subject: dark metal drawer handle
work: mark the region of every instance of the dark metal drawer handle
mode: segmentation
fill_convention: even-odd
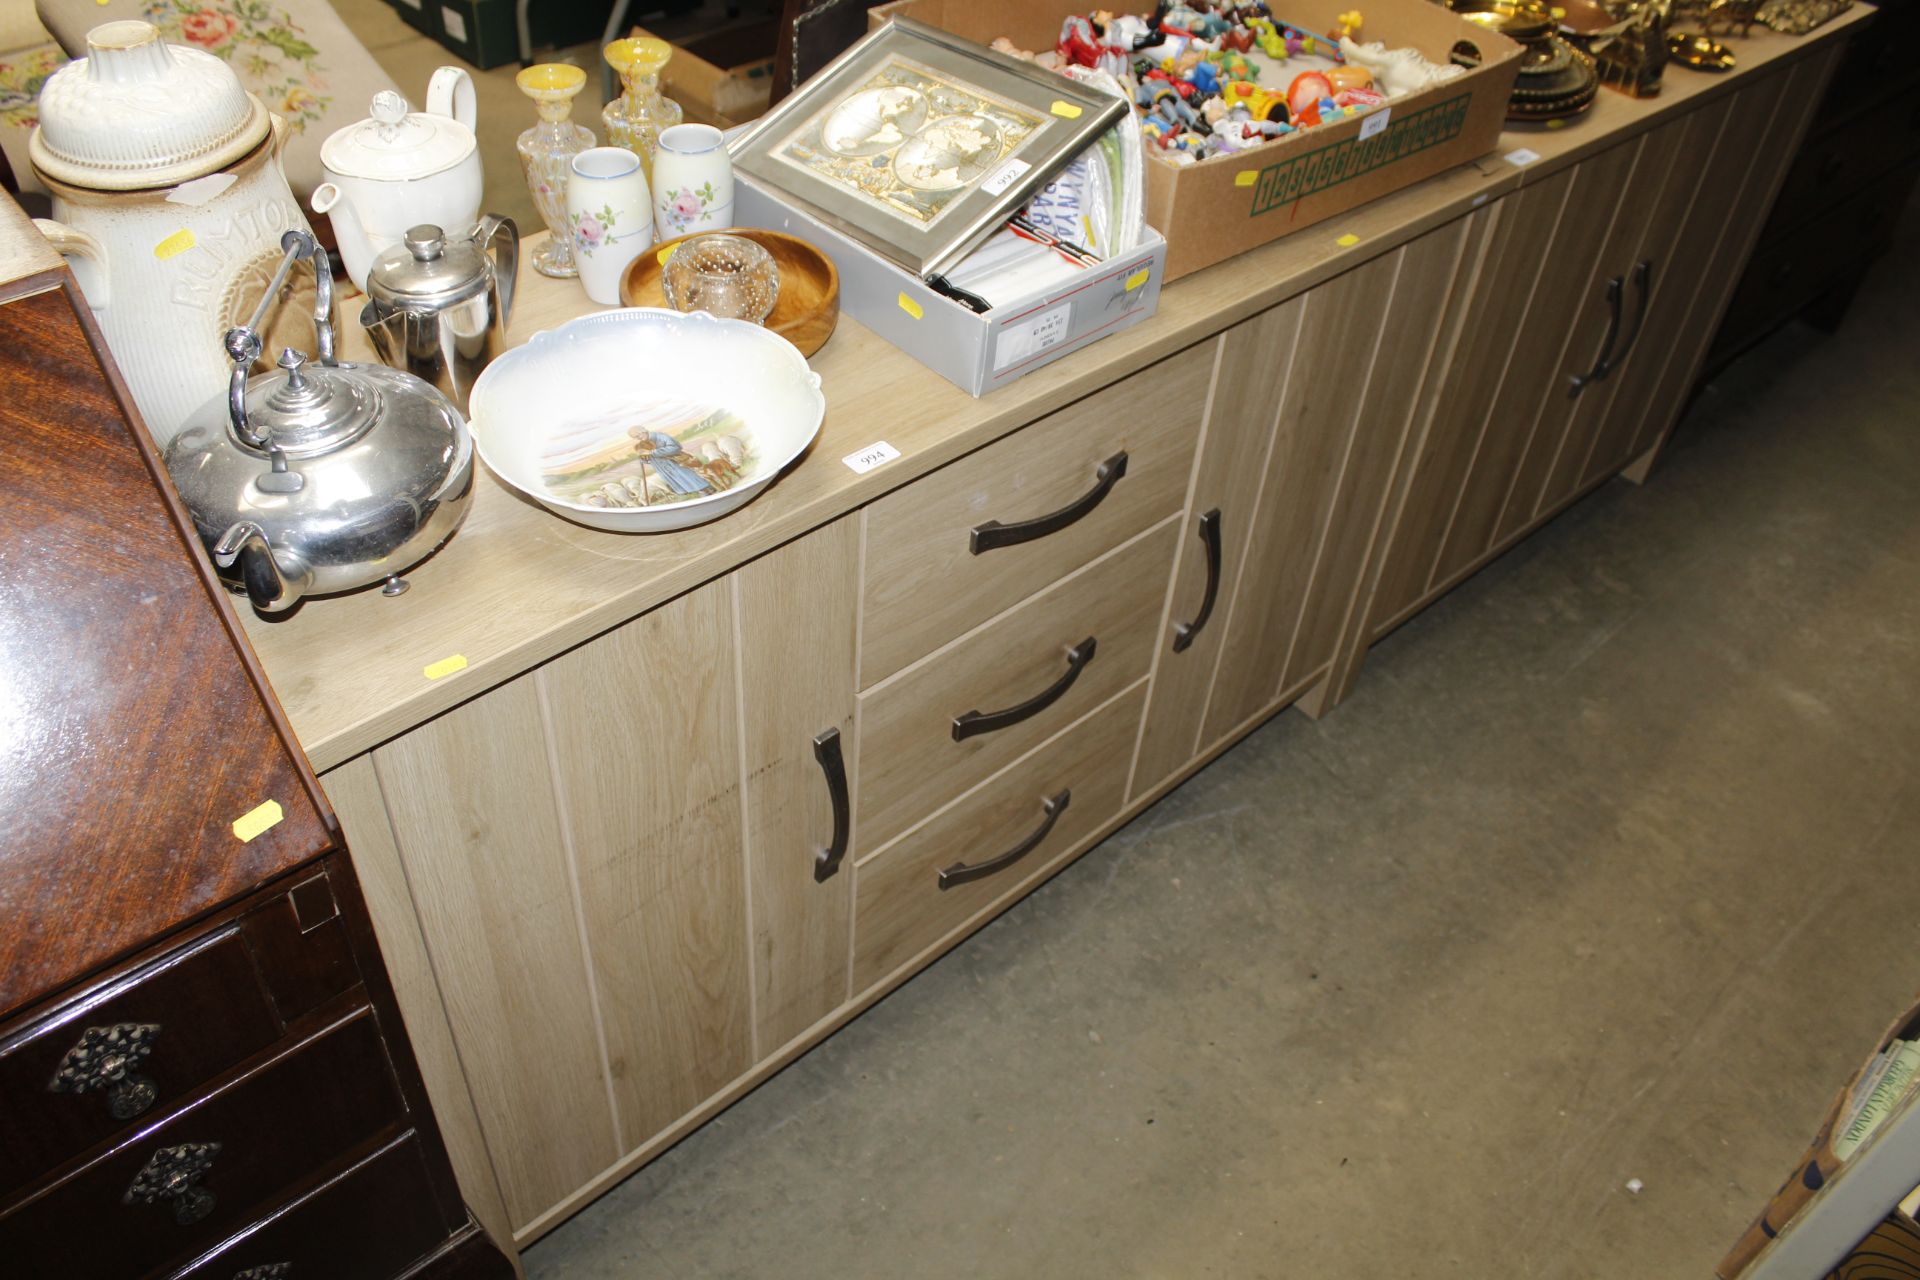
[[[996,520],[984,523],[971,529],[970,548],[972,554],[977,555],[996,548],[1024,543],[1052,534],[1074,523],[1094,510],[1127,472],[1128,453],[1123,450],[1101,463],[1096,471],[1096,483],[1090,491],[1069,505],[1049,514],[1029,520],[1006,524]]]
[[[85,1028],[79,1041],[63,1056],[48,1087],[49,1091],[82,1094],[105,1089],[109,1113],[114,1119],[128,1120],[146,1111],[157,1100],[158,1088],[154,1081],[133,1071],[152,1051],[160,1024],[126,1022]]]
[[[1605,380],[1628,359],[1637,343],[1645,322],[1651,286],[1651,260],[1640,260],[1633,269],[1632,280],[1637,292],[1634,316],[1629,331],[1622,344],[1618,357],[1605,360],[1598,372],[1598,377]]]
[[[1622,319],[1622,296],[1625,280],[1625,276],[1615,276],[1609,282],[1606,296],[1610,311],[1609,323],[1597,361],[1588,372],[1572,376],[1570,398],[1576,398],[1590,384],[1604,377],[1613,348],[1618,338]]]
[[[285,1280],[293,1274],[293,1264],[289,1262],[277,1262],[250,1267],[235,1273],[232,1280]]]
[[[1221,512],[1217,507],[1203,514],[1198,523],[1198,531],[1205,547],[1207,570],[1207,580],[1200,608],[1193,621],[1176,623],[1172,650],[1177,653],[1187,649],[1207,623],[1216,602],[1221,565]]]
[[[814,879],[822,883],[835,874],[847,850],[849,831],[849,796],[839,730],[833,726],[813,738],[814,755],[824,774],[832,807],[833,829],[830,844],[815,854]]]
[[[992,712],[970,711],[955,717],[952,722],[952,738],[957,741],[1005,728],[1038,714],[1066,694],[1096,654],[1096,637],[1090,636],[1067,652],[1067,671],[1045,690],[1018,705]]]
[[[196,1184],[207,1174],[215,1156],[222,1150],[222,1144],[216,1143],[189,1143],[157,1150],[134,1178],[123,1198],[125,1203],[153,1204],[165,1200],[171,1200],[175,1221],[181,1225],[191,1225],[206,1217],[215,1206],[215,1194]]]
[[[1042,801],[1043,819],[1039,827],[1013,848],[994,858],[975,864],[957,863],[938,872],[938,889],[944,890],[992,875],[1018,862],[1044,841],[1070,803],[1071,789],[1064,789]]]

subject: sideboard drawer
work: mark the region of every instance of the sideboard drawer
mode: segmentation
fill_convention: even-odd
[[[1172,519],[860,697],[856,838],[859,854],[878,849],[901,832],[1149,672],[1180,522]]]
[[[867,511],[860,686],[868,687],[1180,509],[1183,503],[1213,365],[1211,346],[1162,361],[876,501]]]
[[[206,1082],[282,1036],[287,1022],[354,984],[357,975],[325,875],[317,875],[154,960],[138,962],[0,1041],[0,1193],[16,1189],[143,1118],[160,1116]]]
[[[1120,812],[1147,688],[1143,681],[856,869],[854,992],[865,991],[984,909],[1013,896]]]
[[[145,1276],[195,1257],[256,1219],[298,1182],[331,1164],[405,1114],[372,1012],[363,1005],[296,1046],[35,1194],[0,1216],[0,1253],[10,1273],[25,1276],[84,1276],[96,1280]]]
[[[433,1187],[418,1136],[409,1133],[363,1160],[309,1194],[288,1205],[209,1256],[197,1258],[170,1280],[229,1280],[252,1268],[263,1276],[284,1276],[286,1280],[390,1280],[439,1245],[449,1230],[435,1210]]]

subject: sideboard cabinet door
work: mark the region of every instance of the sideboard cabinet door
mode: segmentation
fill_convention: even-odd
[[[776,550],[732,574],[739,621],[747,849],[754,995],[754,1060],[767,1057],[843,1004],[850,992],[853,770],[858,756],[854,739],[854,669],[859,580],[859,516],[851,515]]]
[[[744,1072],[752,1065],[735,633],[730,584],[722,580],[676,599],[550,663],[536,672],[554,761],[554,777],[576,866],[582,928],[605,1048],[617,1129],[623,1154],[643,1144]]]

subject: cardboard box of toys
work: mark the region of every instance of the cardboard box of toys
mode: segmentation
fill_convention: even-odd
[[[767,111],[771,96],[777,24],[771,21],[720,30],[682,44],[673,42],[673,53],[661,74],[661,93],[681,105],[687,121],[710,124],[725,129],[755,118]],[[635,37],[654,34],[636,26],[630,31]]]
[[[1522,52],[1518,44],[1427,0],[1271,0],[1275,19],[1308,32],[1331,33],[1349,10],[1358,7],[1363,19],[1356,40],[1385,43],[1389,50],[1411,46],[1433,63],[1447,64],[1456,45],[1470,45],[1480,64],[1463,75],[1398,97],[1359,116],[1314,125],[1244,150],[1178,166],[1150,154],[1147,165],[1146,220],[1167,238],[1167,279],[1185,275],[1331,217],[1483,155],[1496,147]],[[894,16],[908,16],[984,45],[1002,36],[1021,49],[1043,52],[1056,48],[1064,20],[1090,12],[1086,0],[898,0],[870,11],[875,26]]]

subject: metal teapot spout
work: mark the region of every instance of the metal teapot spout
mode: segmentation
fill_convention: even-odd
[[[285,612],[303,597],[311,583],[311,571],[294,556],[277,557],[263,528],[253,521],[240,521],[228,528],[213,546],[212,557],[217,567],[238,578],[253,606],[263,614]]]

